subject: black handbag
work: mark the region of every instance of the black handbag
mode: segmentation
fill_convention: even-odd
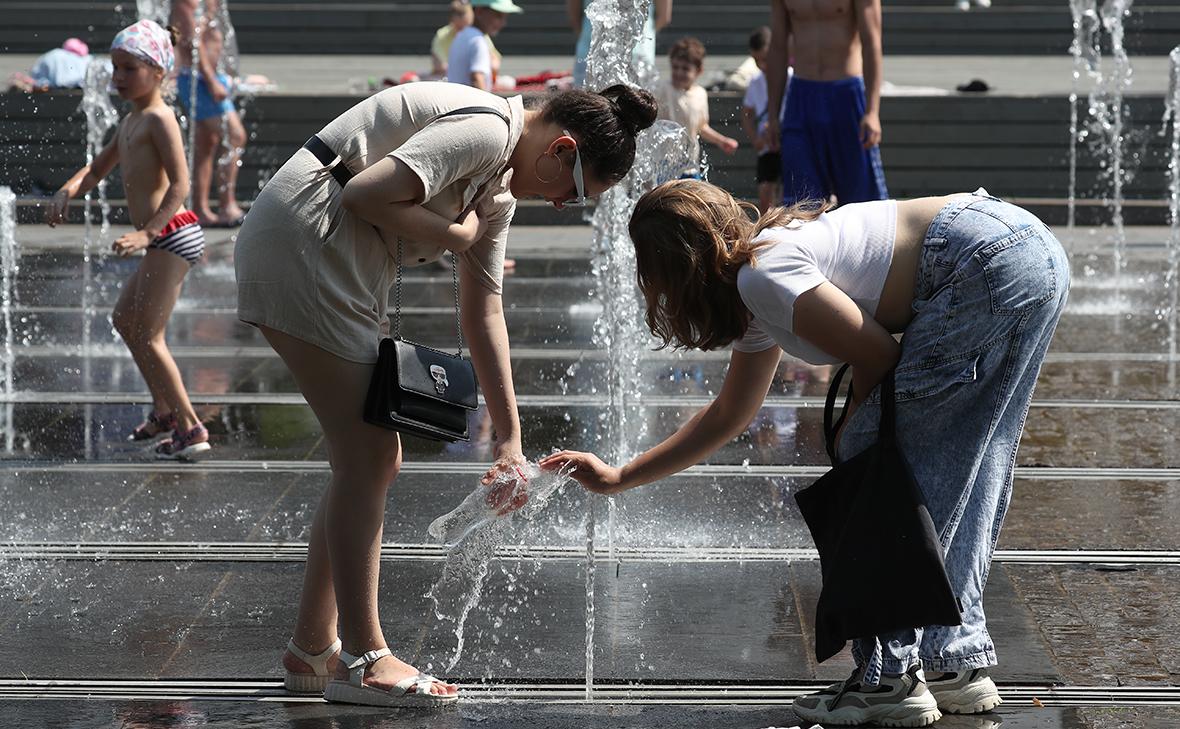
[[[457,272],[455,259],[452,255],[452,273],[458,350],[454,355],[402,339],[400,333],[403,243],[399,236],[396,265],[395,308],[392,337],[380,341],[377,361],[369,386],[364,405],[363,420],[372,425],[427,439],[448,442],[469,441],[468,412],[478,408],[477,384],[472,364],[461,355],[463,347],[460,321]],[[332,168],[332,174],[343,187],[352,176],[328,146],[314,135],[305,146],[324,164]],[[440,115],[431,121],[451,116],[470,114],[494,114],[510,125],[510,120],[504,113],[490,107],[459,108]]]
[[[960,610],[945,570],[941,544],[924,500],[896,440],[894,374],[891,370],[881,384],[881,416],[876,444],[846,461],[837,463],[835,440],[852,395],[850,387],[840,419],[833,424],[833,411],[840,384],[848,365],[838,371],[828,392],[824,416],[825,440],[833,468],[810,486],[794,494],[820,555],[822,585],[815,616],[815,652],[820,663],[841,651],[848,639],[867,638],[898,630],[934,625],[961,625]]]
[[[381,340],[377,361],[365,401],[364,420],[376,426],[432,440],[452,442],[469,440],[468,413],[478,407],[477,384],[472,364],[462,356],[462,335],[459,317],[458,286],[456,264],[452,255],[452,271],[458,351],[454,355],[400,338],[400,322],[402,275],[402,243],[399,237],[395,291],[395,308],[392,337]]]

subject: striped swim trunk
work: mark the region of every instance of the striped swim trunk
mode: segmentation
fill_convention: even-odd
[[[149,244],[148,248],[154,248],[173,253],[193,265],[201,258],[205,247],[204,233],[197,221],[197,215],[191,211],[185,211],[176,214],[156,238]]]

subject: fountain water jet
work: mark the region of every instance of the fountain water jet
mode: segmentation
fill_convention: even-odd
[[[1180,280],[1180,45],[1170,52],[1170,77],[1169,90],[1165,100],[1164,126],[1160,133],[1165,135],[1170,121],[1171,131],[1168,171],[1169,187],[1168,191],[1170,231],[1167,246],[1167,271],[1165,275],[1165,283],[1168,299],[1167,323],[1168,327],[1167,339],[1169,358],[1168,380],[1171,387],[1176,388],[1177,350],[1177,333]]]
[[[1123,188],[1128,174],[1125,153],[1127,139],[1125,128],[1128,111],[1124,98],[1132,83],[1132,68],[1124,43],[1124,21],[1129,15],[1133,0],[1070,0],[1074,31],[1074,40],[1070,49],[1074,59],[1074,91],[1071,95],[1071,131],[1068,225],[1071,232],[1075,223],[1077,190],[1077,145],[1084,142],[1099,157],[1106,188],[1103,194],[1115,232],[1114,271],[1116,281],[1121,278],[1125,260],[1126,239],[1123,216]],[[1084,122],[1078,120],[1076,111],[1077,87],[1083,70],[1090,83],[1086,118]],[[1109,72],[1103,68],[1102,46],[1104,36],[1110,44],[1112,67]]]
[[[602,194],[593,217],[592,273],[602,312],[595,324],[593,343],[607,352],[607,403],[594,438],[597,451],[610,462],[621,462],[635,455],[634,448],[646,434],[646,418],[642,410],[643,387],[638,375],[643,355],[653,342],[643,323],[643,303],[637,292],[635,255],[626,229],[630,214],[641,195],[659,183],[677,176],[689,166],[687,133],[678,124],[659,122],[638,136],[635,164],[626,178]],[[587,88],[597,90],[619,83],[635,86],[640,81],[631,55],[641,36],[651,0],[595,0],[585,9],[592,26],[591,47],[587,57]],[[585,538],[587,563],[586,594],[586,699],[593,699],[593,660],[596,518],[593,498],[587,508]],[[613,555],[616,502],[608,500],[607,538],[608,552]]]
[[[106,196],[106,179],[84,196],[84,218],[82,316],[82,370],[83,388],[87,391],[92,390],[92,371],[90,357],[92,342],[91,323],[95,313],[96,285],[94,270],[94,252],[107,249],[110,227],[110,206]],[[95,58],[88,64],[83,90],[82,109],[86,118],[86,164],[90,165],[103,148],[108,134],[118,123],[118,114],[111,102],[110,94],[111,70],[105,58]],[[92,421],[93,405],[85,404],[84,446],[86,459],[93,456]],[[98,194],[100,223],[97,239],[94,234],[92,205],[95,190]]]
[[[11,400],[14,390],[14,376],[15,360],[12,310],[15,298],[15,283],[18,271],[19,254],[16,245],[15,235],[16,227],[16,196],[9,187],[0,187],[0,278],[0,287],[0,312],[2,316],[4,329],[3,352],[0,375],[4,393],[9,398],[4,407],[2,427],[6,452],[12,455],[15,438],[14,405]]]

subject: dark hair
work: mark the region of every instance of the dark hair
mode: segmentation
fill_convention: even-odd
[[[748,38],[748,47],[751,52],[758,52],[764,50],[769,46],[771,39],[771,29],[767,26],[762,26],[755,29]]]
[[[657,103],[650,92],[622,84],[616,84],[596,93],[582,90],[571,90],[552,97],[542,108],[541,117],[544,121],[555,123],[576,135],[583,163],[589,166],[598,178],[609,185],[615,184],[629,172],[635,157],[635,136],[654,123],[657,113]]]
[[[675,42],[668,51],[669,60],[683,60],[692,64],[699,70],[703,68],[703,63],[706,56],[706,48],[696,37],[686,36]]]
[[[753,239],[764,229],[789,225],[794,220],[811,221],[831,206],[821,202],[804,202],[788,208],[773,208],[758,218],[755,206],[735,200],[728,192],[707,182],[688,179],[667,182],[646,193],[638,202],[630,219],[628,232],[635,248],[638,284],[646,303],[646,324],[664,346],[710,350],[726,346],[746,333],[751,317],[737,290],[737,275],[743,265],[755,265],[754,253],[763,245]]]

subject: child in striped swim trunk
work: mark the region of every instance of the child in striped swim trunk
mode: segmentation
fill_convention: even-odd
[[[182,206],[189,189],[189,177],[179,126],[171,108],[162,101],[160,86],[172,69],[174,35],[150,20],[142,20],[118,33],[111,45],[112,83],[120,97],[132,103],[133,110],[119,124],[110,143],[58,191],[49,206],[45,220],[51,227],[64,220],[71,197],[90,191],[119,164],[123,176],[129,214],[136,230],[117,239],[111,248],[124,258],[143,249],[144,255],[138,267],[125,284],[111,320],[125,342],[152,395],[153,407],[146,420],[128,435],[130,441],[154,444],[158,459],[188,460],[210,449],[209,434],[194,412],[178,368],[165,342],[165,328],[181,292],[185,275],[204,253],[204,235],[195,214]]]

